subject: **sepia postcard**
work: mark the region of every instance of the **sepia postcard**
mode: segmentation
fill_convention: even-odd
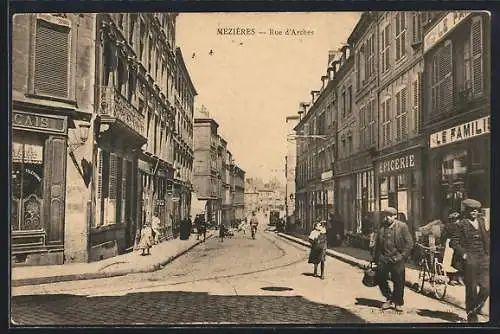
[[[11,285],[10,312],[11,326],[67,325],[299,325],[489,323],[491,171],[490,129],[491,17],[488,11],[269,12],[193,13],[178,12],[18,13],[11,18],[10,255]]]

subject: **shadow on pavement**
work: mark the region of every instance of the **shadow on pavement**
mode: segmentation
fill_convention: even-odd
[[[302,273],[303,276],[315,277],[314,273],[306,272]]]
[[[428,317],[445,320],[445,321],[452,322],[461,322],[466,320],[454,313],[450,312],[435,311],[427,309],[419,309],[418,311],[417,309],[417,314],[421,316]]]
[[[316,303],[310,301],[300,296],[232,296],[212,295],[202,292],[155,292],[133,293],[122,296],[102,296],[90,297],[64,294],[58,295],[39,295],[17,296],[12,298],[11,318],[16,325],[52,325],[133,324],[184,324],[195,323],[278,324],[282,323],[309,324],[366,323],[363,319],[341,307]]]
[[[383,302],[379,300],[377,300],[366,298],[361,298],[357,297],[356,300],[355,305],[359,305],[371,307],[380,309],[382,306]]]

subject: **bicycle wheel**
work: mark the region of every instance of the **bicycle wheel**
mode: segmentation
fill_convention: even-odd
[[[421,259],[419,265],[419,275],[420,285],[417,290],[419,292],[423,291],[425,281],[428,280],[429,273],[429,269],[427,263],[428,262],[424,259]]]
[[[446,272],[442,264],[436,261],[434,264],[434,272],[432,276],[431,283],[434,291],[435,297],[439,299],[443,299],[446,294],[447,288],[447,277]]]

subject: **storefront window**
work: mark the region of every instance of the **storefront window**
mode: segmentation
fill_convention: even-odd
[[[43,142],[36,138],[24,137],[19,139],[14,138],[12,145],[12,207],[11,228],[13,231],[28,230],[37,230],[43,228],[42,215],[43,189],[44,173],[43,166]]]
[[[443,190],[444,201],[444,205],[443,209],[445,210],[444,215],[451,210],[455,211],[459,211],[461,201],[466,197],[465,178],[468,170],[467,165],[467,150],[461,150],[449,153],[448,153],[443,156],[441,167],[441,178]]]

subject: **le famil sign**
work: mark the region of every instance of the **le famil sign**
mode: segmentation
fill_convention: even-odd
[[[430,148],[434,148],[462,141],[486,134],[490,133],[490,116],[488,116],[465,123],[443,130],[437,132],[430,135]]]

